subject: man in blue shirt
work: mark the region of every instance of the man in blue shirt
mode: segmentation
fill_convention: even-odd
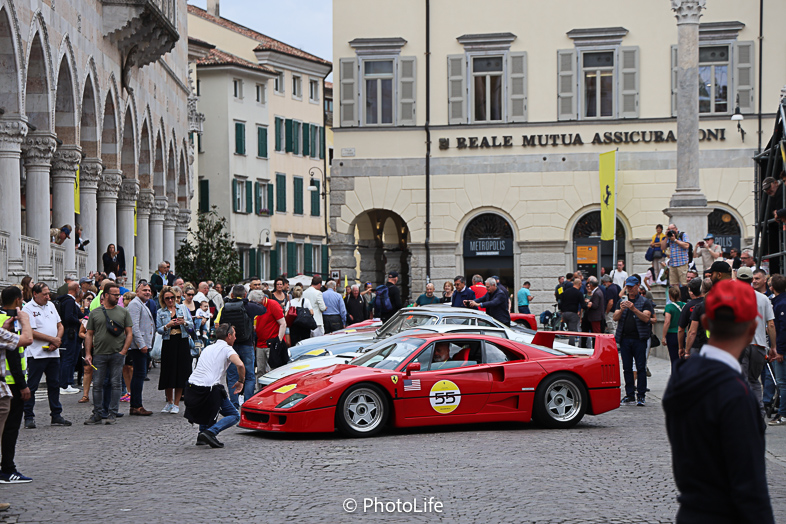
[[[345,325],[347,312],[343,299],[335,290],[336,284],[334,280],[327,283],[327,289],[323,294],[323,299],[327,309],[323,313],[324,328],[326,334],[342,329]]]
[[[531,312],[529,306],[530,302],[533,298],[533,296],[529,289],[530,287],[530,281],[523,282],[522,288],[518,291],[517,296],[518,309],[519,313],[526,314],[530,314]]]
[[[466,280],[464,276],[457,276],[454,280],[454,285],[455,289],[453,294],[451,303],[452,307],[461,307],[470,308],[464,301],[471,301],[476,299],[475,293],[471,288],[466,285]]]
[[[510,326],[510,315],[508,305],[509,304],[507,293],[503,290],[502,286],[498,286],[494,277],[490,277],[485,282],[487,292],[485,296],[478,300],[470,300],[469,305],[473,307],[485,307],[486,313],[506,326]]]

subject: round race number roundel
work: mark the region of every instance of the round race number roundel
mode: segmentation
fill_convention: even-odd
[[[448,414],[452,412],[459,406],[461,399],[461,393],[459,388],[454,382],[447,380],[442,380],[433,385],[430,391],[430,403],[434,410],[441,414]]]

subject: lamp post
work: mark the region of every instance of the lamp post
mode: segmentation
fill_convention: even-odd
[[[269,236],[271,232],[267,229],[263,229],[260,233],[260,242],[258,242],[264,246],[262,247],[268,247],[268,248],[272,246]],[[263,232],[265,235],[265,241],[266,242],[262,243],[262,236]]]
[[[327,196],[327,181],[324,173],[319,167],[314,166],[309,169],[310,183],[307,189],[311,192],[318,191],[323,201],[323,210],[325,226],[325,245],[329,245],[328,221]],[[315,173],[317,173],[322,183],[321,192],[317,185],[317,179]]]

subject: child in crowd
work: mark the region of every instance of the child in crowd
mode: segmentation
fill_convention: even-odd
[[[207,346],[209,343],[208,336],[210,319],[211,320],[213,315],[209,311],[209,301],[202,301],[199,308],[196,312],[196,316],[199,321],[198,335]]]

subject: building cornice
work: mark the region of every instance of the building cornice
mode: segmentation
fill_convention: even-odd
[[[267,49],[255,49],[255,54],[259,63],[263,65],[271,67],[277,70],[285,69],[322,78],[326,78],[332,70],[332,65],[293,56],[279,51]]]
[[[507,32],[501,33],[467,34],[457,37],[457,41],[464,46],[466,51],[508,50],[513,42],[517,37],[514,33]]]
[[[620,44],[622,40],[629,32],[625,27],[606,27],[604,28],[596,28],[574,29],[567,32],[567,36],[573,40],[576,46],[618,45]]]
[[[355,50],[357,55],[396,55],[400,54],[401,48],[407,44],[406,39],[399,37],[382,37],[378,38],[356,38],[348,43]]]

